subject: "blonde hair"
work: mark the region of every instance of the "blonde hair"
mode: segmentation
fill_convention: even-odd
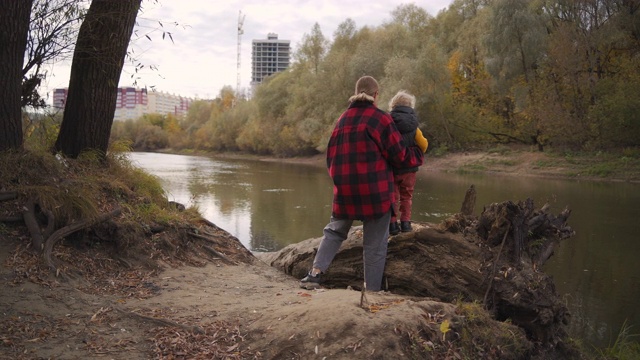
[[[377,91],[378,93],[379,87],[378,83],[372,76],[362,76],[356,83],[355,90],[355,94],[349,98],[349,102],[360,101],[365,101],[374,102]]]
[[[410,107],[414,109],[416,100],[415,96],[411,94],[404,90],[400,90],[389,102],[389,110],[392,110],[396,106],[401,105]]]

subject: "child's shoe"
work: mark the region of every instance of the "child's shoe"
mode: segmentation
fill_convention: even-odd
[[[396,235],[400,233],[400,229],[397,222],[391,222],[389,226],[389,234],[392,235]]]
[[[409,221],[401,221],[400,226],[401,233],[402,232],[411,232],[412,230],[411,222]]]

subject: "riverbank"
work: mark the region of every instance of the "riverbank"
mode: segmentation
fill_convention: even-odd
[[[437,155],[427,152],[425,162],[419,171],[432,172],[477,173],[485,173],[515,176],[570,179],[596,181],[616,181],[640,183],[640,156],[632,151],[626,153],[564,153],[532,151],[527,148],[511,147],[501,147],[490,150],[470,152],[456,152]],[[278,161],[300,163],[325,167],[325,154],[308,157],[286,158],[260,157],[254,157],[264,161]],[[236,154],[223,154],[224,157],[245,156]]]

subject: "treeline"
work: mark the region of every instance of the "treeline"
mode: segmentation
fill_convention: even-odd
[[[358,27],[352,19],[345,19],[329,40],[322,32],[319,24],[314,25],[298,46],[293,63],[287,71],[273,75],[257,88],[250,98],[235,93],[231,87],[224,87],[216,100],[194,102],[185,118],[179,120],[170,116],[146,116],[138,120],[113,124],[112,139],[128,139],[138,150],[155,150],[163,148],[221,151],[243,151],[280,156],[295,156],[324,151],[332,126],[347,104],[357,78],[365,74],[374,76],[381,84],[380,107],[388,111],[387,102],[398,90],[405,89],[417,96],[416,110],[420,118],[422,130],[430,140],[430,147],[439,151],[470,149],[510,143],[527,144],[541,151],[549,148],[588,151],[633,148],[640,144],[640,2],[631,0],[457,0],[434,17],[416,5],[403,5],[392,11],[388,22],[376,27]]]

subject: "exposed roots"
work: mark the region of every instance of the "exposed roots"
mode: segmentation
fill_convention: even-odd
[[[51,269],[55,272],[57,269],[52,260],[51,252],[54,246],[61,239],[75,232],[89,227],[117,216],[121,214],[121,209],[119,208],[107,213],[94,218],[82,220],[66,226],[54,232],[46,241],[44,245],[44,256],[45,260]]]

